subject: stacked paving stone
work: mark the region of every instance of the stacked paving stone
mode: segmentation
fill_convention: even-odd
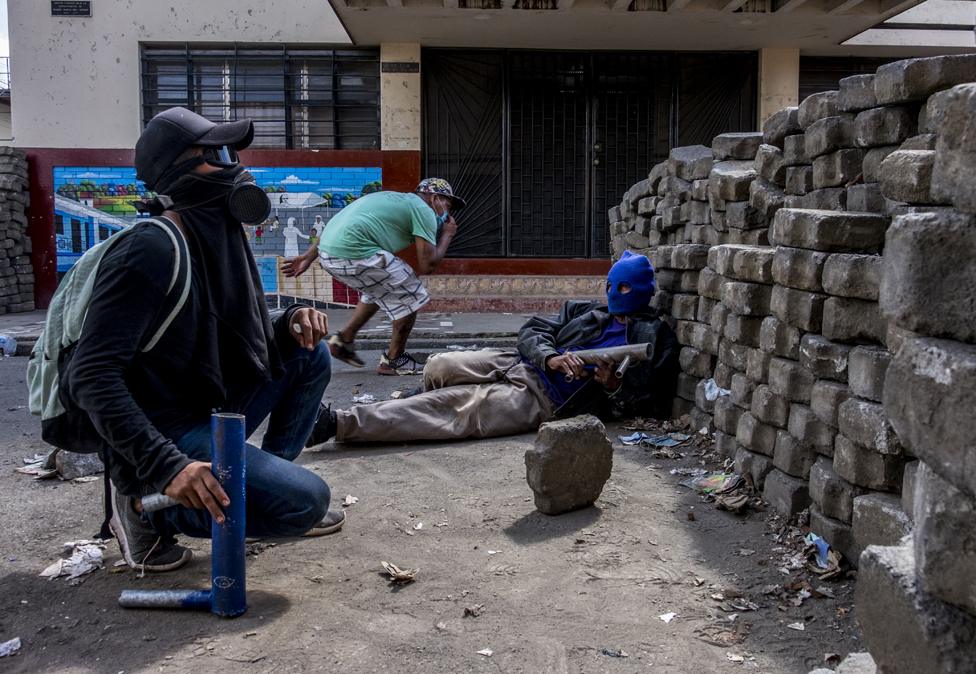
[[[651,257],[659,289],[652,303],[659,311],[667,311],[667,319],[671,324],[682,347],[679,358],[681,369],[679,376],[677,394],[673,407],[673,414],[676,418],[686,414],[690,414],[695,428],[711,427],[710,406],[695,404],[704,398],[704,381],[711,377],[718,353],[718,341],[712,331],[709,321],[712,302],[698,293],[702,275],[707,273],[706,268],[709,246],[701,244],[679,244],[671,246],[659,246]]]
[[[898,339],[883,387],[883,408],[906,452],[920,459],[906,468],[903,502],[914,515],[914,533],[903,540],[869,547],[862,553],[856,605],[866,644],[883,672],[976,672],[976,413],[976,188],[976,83],[946,88],[956,82],[976,80],[972,57],[950,57],[943,60],[916,60],[888,65],[878,71],[875,88],[879,99],[901,105],[925,100],[919,127],[938,134],[934,150],[905,149],[906,141],[882,162],[880,180],[883,197],[910,204],[898,207],[886,239],[880,304]]]
[[[976,55],[910,59],[882,67],[876,74],[844,78],[836,92],[822,92],[770,117],[761,133],[722,134],[714,139],[708,179],[701,178],[709,161],[703,147],[679,148],[626,196],[625,203],[653,191],[643,211],[652,233],[643,249],[657,268],[664,293],[654,303],[674,325],[683,348],[675,415],[690,414],[697,427],[712,425],[718,449],[734,459],[737,471],[750,474],[769,502],[786,515],[809,507],[812,528],[855,564],[868,546],[893,545],[912,530],[924,481],[929,493],[957,493],[930,485],[939,478],[970,500],[976,496],[972,420],[952,418],[970,433],[954,432],[955,451],[925,467],[925,452],[954,446],[943,437],[924,438],[922,428],[940,415],[976,409],[975,355],[976,313],[971,212],[976,211],[973,183],[976,130],[960,110],[972,102],[957,84],[976,80]],[[936,401],[953,396],[959,407],[944,410],[936,404],[923,417],[914,398],[927,388],[903,381],[893,387],[888,368],[910,380],[928,371],[946,391],[924,397]],[[703,391],[709,378],[731,394],[709,401]],[[958,344],[918,342],[920,334]],[[888,396],[902,396],[897,416]],[[951,141],[960,145],[953,153],[938,151]],[[697,296],[688,272],[698,273]],[[976,542],[956,532],[972,551]],[[963,521],[973,513],[965,499]],[[958,484],[960,471],[969,484]]]
[[[0,314],[34,310],[34,276],[30,257],[31,242],[27,234],[28,181],[26,156],[23,152],[9,147],[0,147]]]

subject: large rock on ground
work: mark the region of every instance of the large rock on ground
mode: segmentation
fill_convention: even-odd
[[[879,669],[887,674],[961,674],[976,671],[976,617],[936,599],[918,587],[912,544],[907,542],[895,547],[870,546],[861,556],[856,591],[856,608],[858,620],[864,633],[864,640],[877,662]]]
[[[582,415],[577,417],[545,423],[540,428],[534,447],[526,451],[525,456],[527,482],[534,492],[536,508],[546,514],[555,515],[590,506],[596,501],[611,473],[613,450],[603,425],[594,415]]]
[[[80,453],[63,450],[58,450],[55,456],[55,464],[61,479],[71,480],[101,473],[104,469],[104,465],[97,454],[89,453]]]

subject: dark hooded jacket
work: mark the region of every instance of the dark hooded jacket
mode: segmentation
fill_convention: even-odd
[[[627,331],[627,344],[653,343],[653,357],[628,369],[624,376],[621,388],[611,395],[593,379],[557,411],[557,416],[564,417],[590,412],[604,419],[637,416],[669,419],[677,383],[679,347],[673,330],[649,306],[646,311],[629,315]],[[606,304],[593,301],[567,301],[556,318],[533,317],[519,330],[518,351],[524,359],[544,371],[547,357],[558,355],[570,347],[588,344],[599,338],[612,317]]]
[[[112,482],[125,494],[138,495],[161,490],[191,461],[175,444],[193,426],[207,421],[212,411],[248,395],[278,373],[283,350],[296,347],[287,330],[291,315],[300,305],[294,305],[270,318],[250,250],[235,243],[233,249],[198,234],[201,227],[211,227],[205,234],[214,235],[223,217],[216,211],[184,219],[191,260],[191,287],[186,303],[154,348],[148,352],[141,351],[168,311],[168,285],[172,275],[174,250],[168,235],[157,226],[141,225],[108,251],[100,264],[83,332],[62,372],[61,389],[71,403],[87,413],[105,443]],[[215,258],[215,254],[238,255],[238,260]],[[228,230],[232,238],[238,236],[239,225]]]

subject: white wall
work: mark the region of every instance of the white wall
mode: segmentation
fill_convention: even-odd
[[[52,18],[47,0],[7,0],[8,6],[12,80],[17,85],[12,95],[14,144],[21,147],[43,147],[132,148],[140,132],[140,42],[272,43],[332,45],[349,45],[349,38],[327,0],[300,0],[252,2],[245,0],[93,0],[93,18]]]

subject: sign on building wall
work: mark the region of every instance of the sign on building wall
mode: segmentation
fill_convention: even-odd
[[[51,0],[51,15],[57,17],[92,17],[92,4],[91,0]]]
[[[265,222],[245,229],[260,272],[265,294],[271,304],[290,303],[292,298],[335,304],[355,304],[359,295],[331,277],[316,263],[299,278],[286,278],[281,272],[281,260],[300,254],[316,241],[333,216],[344,207],[362,195],[382,189],[382,170],[378,167],[248,167],[250,171],[268,194],[272,204],[271,216]],[[93,167],[59,166],[54,168],[55,203],[54,218],[59,274],[66,272],[86,250],[120,230],[148,217],[138,212],[135,202],[153,196],[137,178],[133,167]]]

